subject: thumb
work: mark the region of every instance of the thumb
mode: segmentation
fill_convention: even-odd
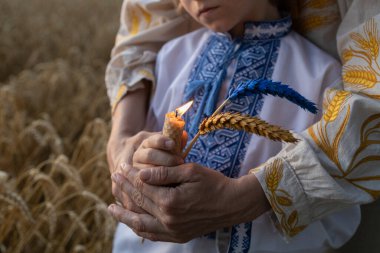
[[[147,184],[159,186],[163,186],[180,184],[186,182],[193,181],[193,176],[191,172],[192,170],[180,165],[181,166],[169,167],[163,167],[165,166],[149,168],[141,169],[139,173],[140,180]]]

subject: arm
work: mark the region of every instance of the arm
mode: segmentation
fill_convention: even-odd
[[[380,190],[379,186],[380,174],[379,170],[380,160],[378,151],[380,144],[379,132],[380,118],[380,90],[378,84],[380,80],[379,55],[378,51],[380,39],[378,36],[380,29],[380,3],[374,1],[369,8],[369,2],[352,1],[350,14],[341,25],[338,37],[338,43],[343,65],[343,85],[327,90],[324,97],[324,110],[322,119],[299,136],[301,140],[297,145],[287,145],[280,153],[258,168],[251,170],[257,177],[276,215],[283,232],[289,236],[294,236],[305,228],[310,223],[338,210],[355,205],[372,202],[380,196]],[[352,17],[361,10],[369,15]]]
[[[130,92],[125,96],[121,100],[116,107],[112,119],[112,128],[107,147],[107,156],[109,167],[111,173],[118,172],[127,165],[132,163],[133,155],[138,147],[144,139],[148,137],[150,133],[142,131],[144,127],[149,95],[148,89],[145,84],[142,89]],[[139,210],[130,200],[127,195],[121,192],[119,187],[112,183],[112,191],[115,198],[123,204],[123,206],[132,210],[139,211]]]
[[[124,0],[121,13],[119,30],[116,39],[115,45],[112,51],[111,59],[107,66],[105,79],[106,79],[107,92],[113,109],[124,95],[129,91],[132,91],[142,87],[141,80],[149,81],[153,85],[152,90],[154,90],[154,65],[156,54],[162,45],[169,40],[193,30],[197,27],[194,21],[179,14],[172,0],[163,0],[159,1],[151,0],[144,1],[134,0]]]
[[[139,132],[144,129],[147,106],[147,102],[149,98],[149,91],[154,89],[154,81],[153,69],[156,53],[164,42],[193,29],[194,25],[191,20],[178,15],[176,7],[171,0],[152,1],[125,0],[122,6],[120,26],[112,53],[110,62],[108,63],[105,77],[108,95],[112,106],[112,129],[107,148],[108,161],[111,173],[119,171],[124,164],[131,164],[134,151],[149,134],[145,132]],[[114,196],[127,207],[131,204],[126,196],[113,184],[112,188]]]

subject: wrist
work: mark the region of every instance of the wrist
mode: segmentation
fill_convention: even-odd
[[[252,221],[267,211],[271,208],[269,203],[263,190],[258,180],[254,174],[249,174],[234,180],[235,190],[233,195],[232,200],[229,204],[233,203],[237,210],[235,212],[231,224],[238,224]]]

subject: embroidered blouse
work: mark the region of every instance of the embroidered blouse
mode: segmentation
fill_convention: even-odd
[[[206,29],[201,29],[167,43],[161,50],[157,59],[156,71],[157,85],[154,97],[151,102],[147,123],[151,130],[161,131],[166,112],[172,111],[188,99],[194,99],[194,104],[186,115],[187,129],[191,138],[194,134],[200,120],[213,112],[216,104],[221,102],[228,92],[234,89],[239,82],[251,79],[265,78],[286,83],[309,99],[321,105],[323,92],[327,86],[340,84],[340,66],[338,62],[291,30],[291,21],[289,17],[271,22],[258,22],[246,23],[244,38],[233,40],[228,34],[214,33]],[[132,242],[139,239],[124,225],[119,226],[115,241],[115,249],[121,250],[131,246],[146,252],[213,252],[217,249],[224,249],[229,252],[320,252],[330,247],[339,247],[352,236],[360,221],[360,214],[357,206],[334,214],[312,223],[299,235],[286,242],[271,220],[271,212],[267,213],[250,223],[236,225],[231,230],[223,230],[204,238],[198,238],[182,245],[162,242],[154,243],[156,251],[149,251],[150,244],[141,248]],[[220,130],[199,139],[187,158],[188,162],[196,162],[217,170],[230,177],[237,177],[248,173],[249,169],[260,165],[281,150],[281,144],[273,142],[264,138],[230,130]],[[269,122],[299,132],[304,130],[318,120],[318,116],[313,115],[279,98],[258,96],[252,96],[228,105],[224,110],[256,115]],[[277,188],[267,193],[269,198],[273,196],[276,200],[280,199],[279,210],[283,211],[281,203],[290,209],[293,205],[291,197],[285,189]],[[288,218],[290,225],[301,230],[297,215],[292,214],[294,221]],[[258,169],[257,174],[263,178],[262,170]]]
[[[377,133],[376,123],[379,119],[380,103],[380,89],[378,83],[380,79],[379,56],[378,52],[380,23],[380,1],[370,0],[343,0],[319,1],[301,0],[302,7],[297,25],[308,39],[331,54],[339,56],[343,64],[343,81],[326,90],[324,97],[323,116],[318,122],[298,136],[301,140],[297,145],[287,145],[274,157],[253,170],[259,179],[268,199],[274,199],[273,188],[268,187],[267,182],[275,172],[280,175],[276,189],[284,190],[288,193],[293,205],[283,206],[280,212],[273,206],[281,230],[289,236],[294,236],[314,221],[330,213],[352,205],[372,202],[380,196],[380,174],[377,169],[380,165],[378,154],[380,137]],[[106,73],[106,84],[111,103],[114,106],[128,90],[139,88],[138,81],[142,79],[150,80],[154,85],[153,64],[156,58],[156,53],[163,43],[193,30],[198,27],[193,20],[178,14],[172,0],[124,0],[122,8],[120,28],[117,37],[111,60],[108,65]],[[298,220],[298,225],[294,226],[294,220]]]

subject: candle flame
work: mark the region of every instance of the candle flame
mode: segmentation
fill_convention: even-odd
[[[191,106],[193,102],[194,101],[190,101],[180,107],[176,109],[176,115],[179,117],[181,117]]]

